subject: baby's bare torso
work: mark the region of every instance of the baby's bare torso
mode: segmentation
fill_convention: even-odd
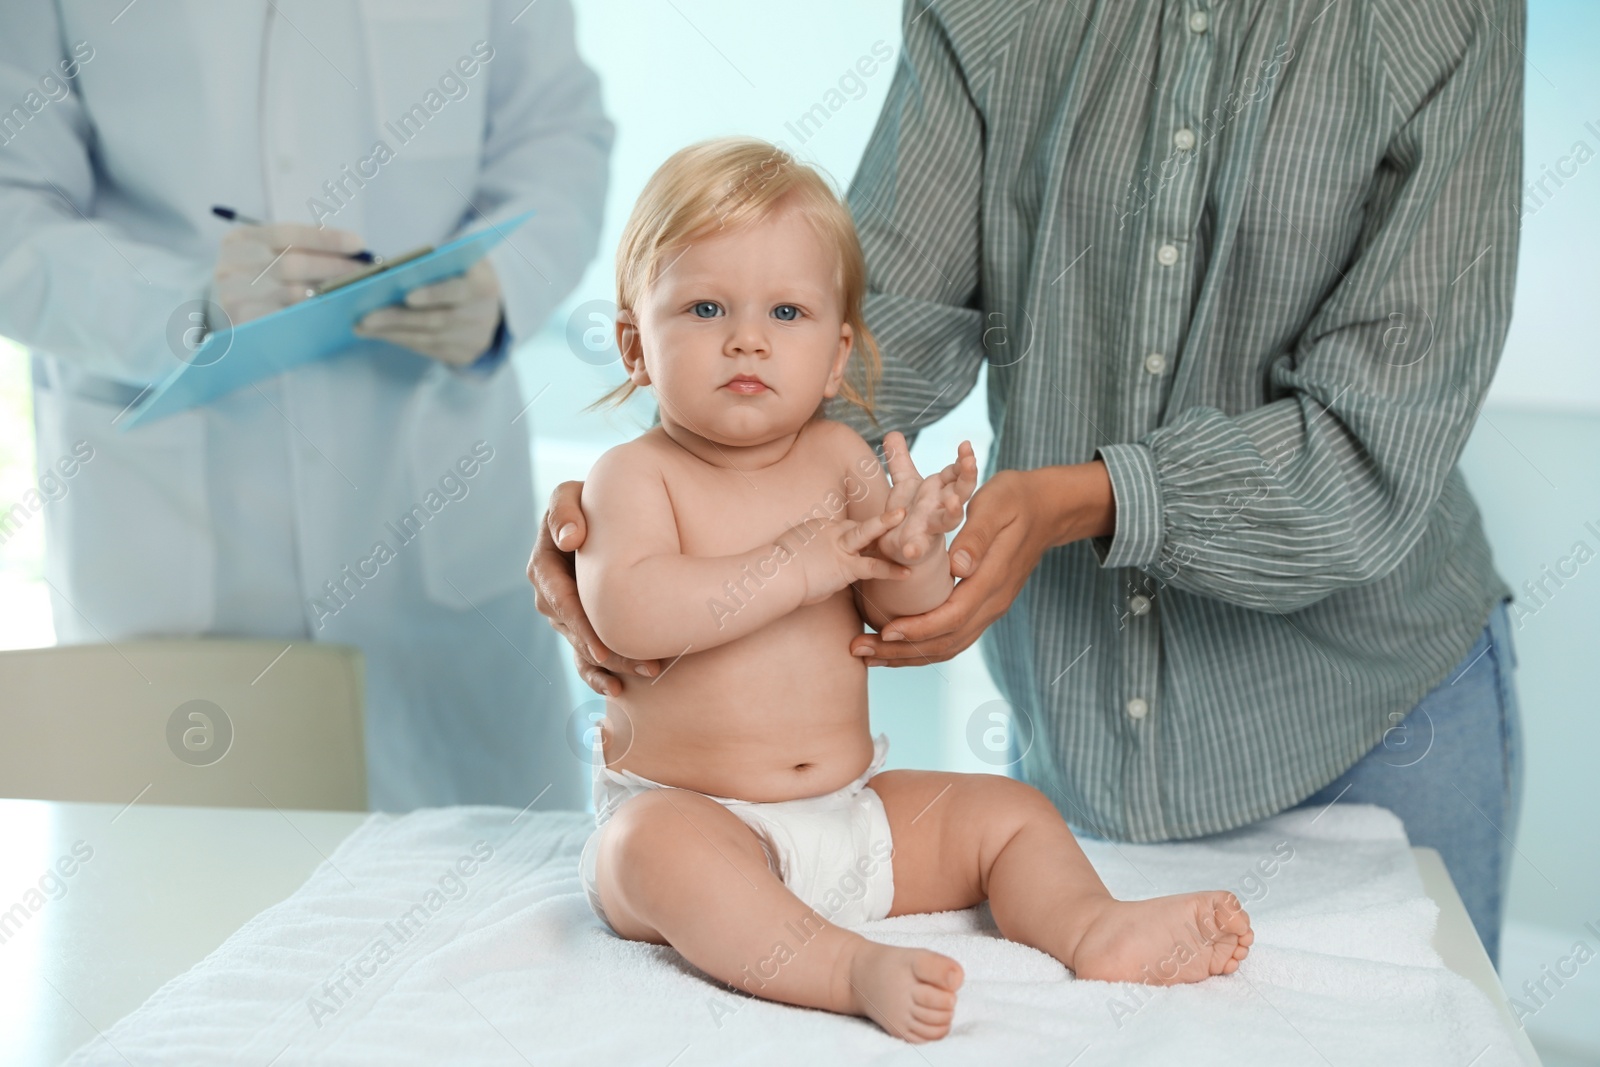
[[[849,642],[864,627],[848,588],[819,603],[798,608],[746,636],[701,652],[691,647],[675,660],[664,660],[657,678],[626,677],[607,724],[605,746],[608,765],[667,784],[710,794],[764,802],[816,795],[847,785],[865,770],[872,756],[865,662],[849,653]],[[830,514],[841,520],[846,484],[841,459],[815,435],[803,432],[785,458],[763,469],[744,472],[713,466],[684,451],[657,428],[632,444],[635,461],[656,464],[671,499],[682,554],[709,558],[746,552],[777,537],[809,514]],[[764,593],[754,572],[735,589],[707,590],[703,601],[683,608],[728,618]]]

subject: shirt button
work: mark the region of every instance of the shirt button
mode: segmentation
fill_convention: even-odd
[[[1209,24],[1208,14],[1203,11],[1196,11],[1189,16],[1188,25],[1192,32],[1197,34],[1206,32]]]
[[[1158,249],[1157,256],[1158,262],[1165,266],[1170,266],[1176,263],[1179,257],[1178,250],[1174,244],[1164,244]]]
[[[1163,373],[1166,367],[1165,357],[1160,353],[1151,353],[1145,357],[1143,363],[1144,367],[1147,372],[1152,375],[1159,375]]]
[[[1183,151],[1194,149],[1196,142],[1196,137],[1193,131],[1187,128],[1181,128],[1173,134],[1173,141],[1176,148]]]
[[[1141,616],[1147,614],[1151,606],[1151,602],[1149,598],[1143,595],[1133,595],[1129,601],[1129,609],[1134,616]]]
[[[1148,715],[1149,709],[1148,703],[1144,699],[1135,697],[1129,700],[1126,705],[1126,711],[1130,718],[1137,720],[1142,719]]]

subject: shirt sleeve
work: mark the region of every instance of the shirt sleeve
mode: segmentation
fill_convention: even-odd
[[[495,222],[531,209],[537,213],[488,254],[502,286],[505,322],[513,347],[538,331],[559,303],[573,291],[597,248],[609,175],[609,157],[615,129],[603,110],[598,78],[577,53],[572,9],[567,0],[546,0],[530,6],[523,0],[495,3],[491,39],[494,50],[482,168],[466,228],[482,224],[478,212]]]
[[[1094,543],[1104,567],[1142,567],[1174,586],[1257,610],[1295,611],[1346,587],[1380,579],[1398,565],[1422,534],[1473,426],[1499,358],[1510,319],[1518,245],[1522,147],[1522,5],[1501,1],[1461,8],[1460,52],[1413,61],[1402,26],[1384,21],[1384,5],[1375,5],[1367,63],[1403,117],[1375,173],[1362,231],[1347,267],[1292,348],[1270,369],[1269,403],[1238,415],[1198,406],[1138,441],[1100,447],[1116,496],[1117,533]]]
[[[0,334],[97,375],[143,386],[164,377],[177,363],[166,334],[173,309],[207,294],[211,265],[133,237],[122,227],[94,216],[96,176],[89,148],[93,131],[73,85],[83,63],[93,61],[93,42],[75,42],[68,53],[55,4],[43,0],[11,0],[0,6],[0,100],[13,105],[0,124]]]
[[[899,429],[909,437],[952,410],[974,387],[983,357],[983,313],[980,309],[980,221],[984,123],[967,90],[967,77],[936,11],[910,2],[905,7],[901,55],[884,106],[849,191],[849,202],[869,270],[865,318],[882,354],[883,374],[875,401],[876,425],[859,409],[835,399],[828,416],[846,422],[871,441],[879,441],[887,429]]]

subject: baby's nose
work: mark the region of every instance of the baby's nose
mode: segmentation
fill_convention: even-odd
[[[765,331],[756,325],[748,323],[735,324],[729,335],[725,348],[726,354],[731,355],[766,354],[771,350]]]

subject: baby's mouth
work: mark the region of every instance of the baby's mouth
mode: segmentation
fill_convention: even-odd
[[[753,375],[738,375],[728,381],[723,387],[742,395],[755,395],[768,391],[768,386],[759,378]]]

